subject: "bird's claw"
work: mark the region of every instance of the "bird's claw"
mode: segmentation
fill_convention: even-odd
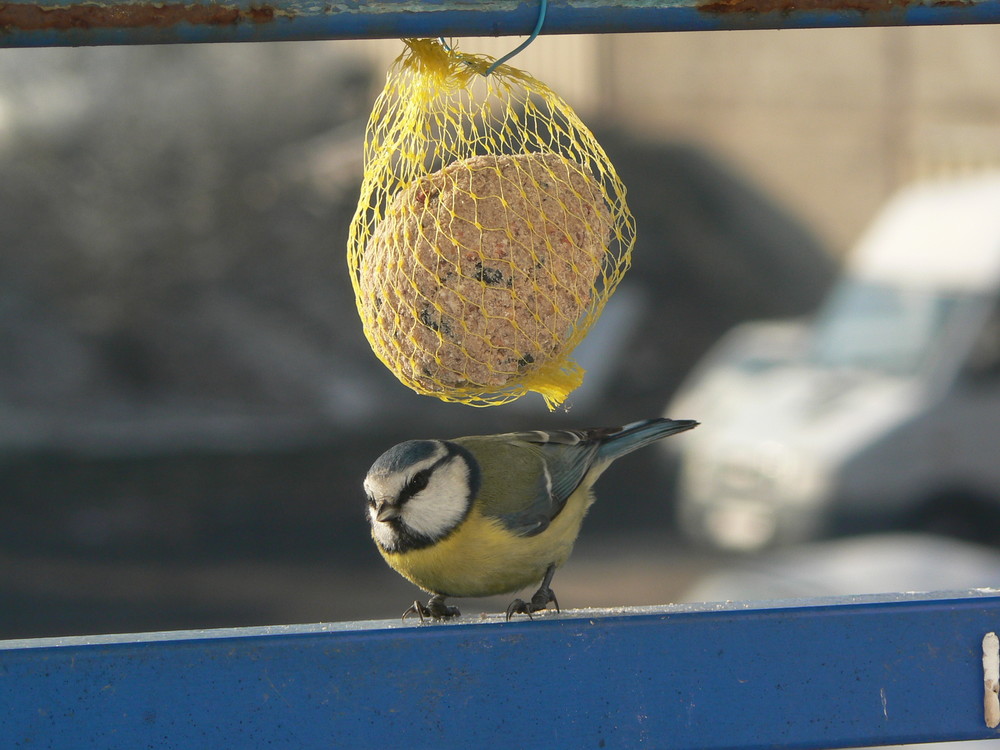
[[[539,611],[545,610],[550,602],[554,604],[557,612],[561,612],[558,602],[554,593],[550,588],[545,587],[539,589],[532,597],[529,603],[517,598],[506,608],[506,620],[509,622],[514,614],[525,614],[531,619],[533,619],[532,614]]]
[[[422,623],[427,618],[431,618],[436,620],[459,616],[460,612],[457,607],[446,605],[442,596],[438,595],[433,595],[428,601],[427,606],[416,600],[403,614],[401,618],[405,620],[408,616],[416,614]]]

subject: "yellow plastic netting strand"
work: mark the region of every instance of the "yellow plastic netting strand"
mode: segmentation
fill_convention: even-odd
[[[569,356],[597,318],[628,266],[635,236],[634,221],[625,203],[625,190],[605,152],[568,104],[550,89],[523,71],[503,64],[484,77],[493,58],[458,53],[433,40],[404,40],[408,48],[392,65],[367,127],[363,184],[349,239],[348,259],[359,312],[372,350],[400,381],[418,393],[477,406],[503,404],[530,392],[540,393],[551,410],[582,382],[584,372]]]

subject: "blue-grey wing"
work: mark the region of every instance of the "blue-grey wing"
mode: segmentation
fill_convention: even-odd
[[[600,473],[614,460],[656,440],[695,427],[696,421],[658,418],[639,421],[624,426],[597,429],[524,432],[462,439],[475,454],[487,478],[481,493],[481,512],[496,518],[515,533],[526,536],[541,533],[562,510],[569,498],[591,471]]]
[[[484,474],[481,508],[482,512],[497,519],[512,532],[524,536],[531,536],[543,532],[564,507],[568,498],[583,480],[595,459],[600,441],[589,438],[589,431],[547,431],[504,434],[481,439],[469,438],[467,444],[479,461]],[[474,441],[478,444],[490,442],[488,450],[477,449],[478,445],[468,444]]]

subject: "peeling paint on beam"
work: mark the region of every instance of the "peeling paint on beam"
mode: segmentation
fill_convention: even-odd
[[[906,8],[912,4],[909,0],[835,0],[712,0],[698,6],[700,10],[707,13],[730,14],[762,14],[775,13],[788,14],[798,12],[841,12],[846,11],[866,14],[891,12]]]
[[[258,24],[272,22],[279,15],[289,16],[288,12],[280,12],[270,6],[258,6],[246,9],[231,5],[211,4],[184,4],[158,3],[103,5],[88,3],[76,5],[48,6],[25,3],[2,3],[0,7],[0,28],[5,32],[15,29],[22,31],[82,29],[112,29],[165,28],[181,23],[200,25],[228,25],[246,22]]]
[[[886,19],[910,8],[928,7],[933,8],[973,8],[976,4],[974,0],[933,0],[929,4],[912,0],[711,0],[698,5],[700,11],[713,14],[736,14],[759,15],[778,13],[786,16],[795,13],[855,13],[865,17],[876,17]]]
[[[156,3],[149,0],[65,0],[57,6],[21,1],[7,4],[0,0],[0,47],[342,39],[454,36],[525,36],[536,25],[538,0],[235,0]],[[648,32],[743,29],[776,29],[872,26],[971,24],[1000,23],[1000,0],[550,0],[542,34]]]

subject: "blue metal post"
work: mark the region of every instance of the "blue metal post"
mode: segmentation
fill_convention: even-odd
[[[789,603],[763,608],[729,605],[675,606],[623,611],[577,611],[506,623],[498,618],[464,618],[453,624],[382,622],[0,642],[0,747],[70,750],[160,747],[185,748],[504,747],[589,748],[667,747],[682,750],[785,747],[824,748],[998,737],[984,722],[981,643],[985,633],[1000,630],[1000,592],[970,591],[937,599],[900,595]]]
[[[538,4],[533,0],[358,0],[319,2],[311,0],[228,0],[224,1],[74,0],[59,3],[17,0],[0,3],[0,46],[89,45],[405,37],[528,35],[538,18]],[[542,34],[813,27],[1000,23],[1000,0],[550,0]]]

